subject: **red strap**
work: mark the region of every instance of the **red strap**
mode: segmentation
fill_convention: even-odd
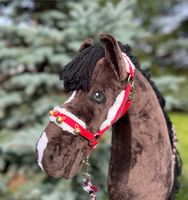
[[[127,102],[127,100],[131,91],[131,87],[129,83],[128,83],[126,87],[126,89],[123,101],[121,105],[118,110],[118,111],[115,116],[114,119],[113,119],[111,124],[114,123],[117,118],[120,114],[121,112],[122,114],[122,111],[125,106]]]
[[[94,135],[89,131],[85,128],[83,127],[71,118],[68,116],[64,114],[57,111],[54,111],[53,116],[56,117],[62,117],[63,122],[67,124],[74,129],[78,128],[80,130],[79,133],[80,135],[88,140],[91,147],[94,147],[98,142],[98,140],[97,139],[107,131],[111,124],[113,124],[118,117],[120,116],[122,117],[126,112],[130,106],[131,102],[128,98],[131,91],[131,87],[130,83],[128,83],[126,89],[124,97],[122,103],[117,112],[115,116],[110,125],[106,127],[102,130],[101,130],[95,135]]]
[[[67,124],[74,129],[78,128],[80,131],[80,135],[87,139],[90,143],[91,146],[95,146],[98,142],[96,139],[96,137],[90,132],[86,129],[84,128],[79,124],[71,118],[68,116],[64,114],[57,111],[55,111],[53,115],[54,117],[58,117],[58,116],[62,117],[63,121],[63,122]]]
[[[98,133],[99,137],[105,133],[109,128],[111,126],[108,126],[98,132],[97,135]]]
[[[127,111],[131,104],[131,102],[132,101],[128,100],[121,115],[121,117],[123,117]],[[107,127],[97,133],[97,134],[99,137],[103,135],[109,128],[111,126],[107,126]]]
[[[132,65],[127,57],[124,58],[127,60],[127,61],[129,65],[129,71],[132,78],[134,78],[134,71]]]
[[[125,114],[128,109],[130,105],[130,100],[127,101],[128,98],[131,91],[131,86],[128,82],[126,89],[124,97],[123,102],[119,108],[114,118],[111,123],[111,125],[113,124],[120,114],[121,117]],[[99,136],[99,137],[105,133],[108,129],[110,126],[105,127],[103,130],[102,130],[97,133]]]
[[[131,78],[134,78],[134,72],[132,67],[130,67],[131,65],[129,61],[128,60],[129,64],[129,67]]]
[[[122,118],[124,116],[131,104],[131,102],[132,101],[128,100],[125,106],[121,116]]]
[[[127,111],[131,104],[131,100],[128,99],[129,96],[131,92],[132,87],[130,83],[128,82],[126,86],[125,94],[121,105],[118,110],[115,116],[110,125],[106,127],[102,130],[101,130],[95,135],[94,135],[89,131],[85,128],[84,128],[79,124],[71,118],[68,116],[64,114],[57,111],[54,111],[53,115],[54,117],[58,117],[58,116],[62,117],[64,123],[68,124],[68,125],[74,129],[78,128],[79,129],[79,133],[82,137],[86,138],[89,142],[89,145],[93,148],[98,142],[97,138],[99,137],[106,132],[106,131],[119,117],[120,116],[122,117]],[[131,64],[128,59],[127,60],[129,64],[130,73],[130,77],[133,78],[134,76],[134,71]]]

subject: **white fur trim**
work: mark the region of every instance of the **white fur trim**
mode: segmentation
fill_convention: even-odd
[[[74,135],[75,135],[74,130],[72,127],[67,124],[63,122],[61,123],[57,123],[56,121],[56,117],[52,116],[50,116],[50,121],[53,122],[59,127],[63,130],[68,132]]]
[[[70,102],[74,99],[75,96],[77,91],[74,91],[70,97],[63,103],[66,104]]]
[[[68,111],[64,108],[62,107],[56,106],[54,109],[54,111],[57,111],[61,113],[66,115],[71,118],[76,122],[82,126],[84,128],[86,128],[86,126],[85,122],[84,122],[76,116]]]
[[[45,132],[44,132],[40,138],[37,144],[38,159],[38,164],[43,171],[44,171],[42,164],[43,154],[46,148],[48,141],[48,139]]]
[[[118,96],[117,96],[115,101],[111,108],[109,109],[106,120],[101,124],[100,129],[101,130],[102,130],[108,126],[110,126],[112,121],[116,115],[117,112],[123,101],[125,93],[125,90],[123,90],[123,92],[122,90]]]
[[[129,62],[132,68],[134,72],[135,69],[135,66],[134,65],[128,56],[123,52],[122,53],[125,63],[127,72],[130,73],[129,64]]]

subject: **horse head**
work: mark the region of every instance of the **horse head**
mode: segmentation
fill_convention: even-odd
[[[86,39],[81,45],[78,56],[67,65],[66,65],[59,76],[63,80],[65,89],[72,93],[66,102],[62,105],[56,107],[49,112],[50,117],[50,121],[38,141],[37,145],[38,165],[49,175],[56,178],[64,177],[65,178],[71,178],[78,174],[83,164],[83,161],[97,143],[100,136],[125,113],[128,108],[130,102],[128,96],[130,95],[131,91],[134,66],[130,60],[121,50],[120,45],[113,36],[106,34],[100,35],[100,39],[104,45],[104,47],[94,47],[92,39]]]

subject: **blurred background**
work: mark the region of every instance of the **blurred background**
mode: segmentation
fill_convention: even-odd
[[[36,142],[48,122],[48,110],[54,106],[63,103],[66,98],[62,85],[59,80],[59,70],[76,55],[80,44],[86,37],[92,37],[99,44],[99,33],[106,32],[115,35],[120,42],[130,44],[133,52],[139,60],[143,69],[147,69],[151,71],[152,78],[166,99],[166,108],[176,128],[179,141],[178,148],[183,160],[183,174],[181,178],[181,189],[177,199],[182,200],[188,199],[188,126],[188,29],[188,2],[184,0],[113,0],[109,1],[105,0],[66,0],[0,0],[0,199],[7,200],[86,200],[88,195],[81,189],[82,179],[81,174],[69,181],[61,179],[55,180],[45,175],[36,164],[35,147]],[[110,153],[110,131],[102,138],[91,159],[94,182],[101,188],[97,199],[106,200],[106,185],[108,166],[108,161]]]

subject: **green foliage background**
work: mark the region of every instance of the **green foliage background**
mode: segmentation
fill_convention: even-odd
[[[164,1],[122,0],[96,0],[92,1],[82,0],[55,0],[51,1],[39,0],[0,0],[0,7],[0,199],[11,200],[82,200],[86,199],[86,195],[81,188],[82,177],[79,175],[72,180],[55,180],[45,175],[36,165],[35,150],[36,142],[48,121],[48,110],[56,105],[65,102],[66,96],[58,76],[59,70],[76,55],[80,44],[86,37],[92,37],[98,45],[100,32],[108,32],[117,37],[120,42],[131,44],[134,54],[138,57],[143,68],[151,70],[153,79],[167,100],[167,108],[177,129],[178,137],[180,141],[178,145],[184,164],[183,175],[181,179],[182,187],[177,199],[182,200],[188,199],[188,159],[186,152],[188,145],[187,127],[186,123],[188,119],[188,63],[187,59],[188,49],[188,42],[187,38],[188,32],[188,15],[180,16],[172,11],[178,6],[182,9],[187,5],[185,1],[168,0]],[[101,140],[91,159],[94,181],[100,188],[98,199],[107,199],[106,192],[106,184],[110,146],[110,130]],[[163,21],[165,24],[169,31],[164,31]],[[171,11],[174,16],[171,18]],[[174,28],[175,21],[177,26]]]

